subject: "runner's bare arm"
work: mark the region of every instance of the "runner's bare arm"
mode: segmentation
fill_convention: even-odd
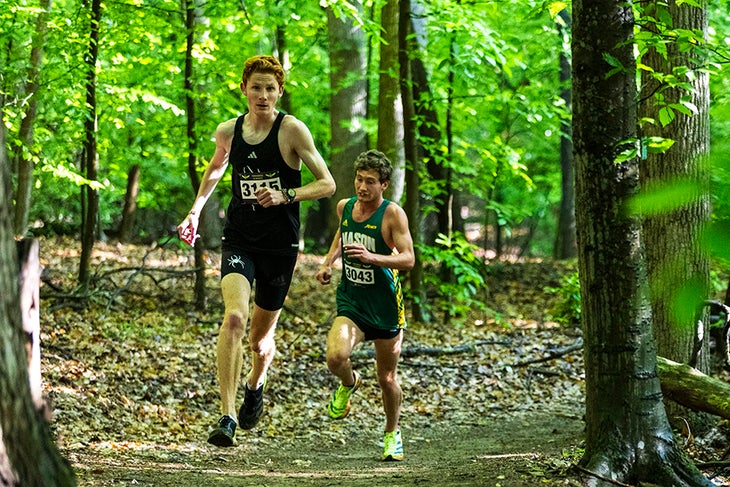
[[[202,178],[198,193],[192,208],[196,213],[200,212],[220,180],[224,175],[226,171],[229,159],[228,158],[232,141],[234,128],[236,119],[232,119],[220,124],[216,131],[215,139],[216,145],[214,154],[207,166]]]
[[[183,221],[177,227],[180,238],[192,245],[197,237],[196,233],[200,214],[205,204],[218,183],[225,173],[228,163],[228,157],[230,150],[233,135],[233,131],[236,119],[231,119],[218,125],[215,137],[216,146],[214,154],[207,166],[202,178],[198,192],[190,211]]]
[[[379,254],[368,251],[362,244],[355,244],[344,249],[348,256],[361,260],[362,262],[399,270],[409,270],[415,265],[415,255],[412,238],[409,229],[407,216],[402,208],[394,203],[390,203],[383,217],[382,233],[386,243],[395,251],[389,255]]]
[[[335,192],[336,184],[323,158],[315,146],[311,132],[305,124],[292,116],[286,116],[282,122],[280,134],[280,146],[286,162],[295,169],[299,169],[302,162],[314,176],[315,180],[299,188],[295,188],[296,192],[295,201],[314,200],[330,196]]]

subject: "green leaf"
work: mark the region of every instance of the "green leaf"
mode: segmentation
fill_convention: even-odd
[[[642,143],[648,153],[657,154],[666,152],[670,148],[674,145],[675,141],[672,139],[655,136],[650,137],[646,137],[642,139]]]
[[[603,53],[603,57],[604,61],[608,63],[610,66],[623,69],[623,66],[619,59],[612,55],[608,53]]]
[[[660,122],[662,126],[666,126],[674,120],[675,116],[674,111],[669,107],[662,107],[659,111],[658,115]]]
[[[643,190],[629,201],[628,206],[629,212],[634,215],[644,216],[648,216],[671,212],[672,211],[685,206],[697,200],[702,191],[701,187],[697,184],[691,181],[676,181],[651,188]]]
[[[619,155],[614,159],[614,163],[618,164],[634,159],[638,154],[638,147],[633,147],[620,152]]]

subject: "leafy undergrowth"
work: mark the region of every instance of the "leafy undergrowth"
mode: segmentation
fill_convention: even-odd
[[[220,416],[215,373],[215,344],[222,308],[218,287],[218,253],[207,256],[209,300],[205,309],[197,309],[193,302],[192,252],[169,245],[153,248],[98,244],[94,253],[94,280],[88,300],[81,304],[72,292],[78,260],[78,243],[71,241],[43,241],[40,249],[44,269],[41,318],[44,384],[53,409],[53,428],[61,447],[79,470],[82,485],[132,485],[146,474],[118,476],[122,464],[144,471],[161,469],[219,475],[235,464],[242,479],[258,470],[269,476],[274,469],[269,462],[233,456],[236,449],[212,450],[205,442],[208,430]],[[452,440],[466,445],[479,430],[494,441],[491,447],[480,446],[466,455],[463,485],[534,485],[535,480],[571,485],[567,471],[577,457],[583,409],[584,382],[579,330],[551,322],[546,315],[556,297],[544,288],[559,286],[561,277],[574,269],[566,264],[525,263],[496,265],[489,277],[489,311],[460,319],[458,324],[411,324],[407,332],[399,374],[405,398],[401,420],[407,452],[420,451],[425,457],[431,445],[448,441],[434,432],[449,431]],[[313,279],[320,257],[302,255],[277,330],[277,354],[269,374],[264,417],[257,428],[237,438],[243,449],[268,447],[268,451],[291,450],[283,461],[302,486],[312,474],[312,452],[323,446],[341,447],[362,441],[363,432],[371,432],[364,448],[369,449],[383,427],[382,406],[371,354],[373,345],[363,346],[352,359],[364,380],[353,402],[353,412],[345,421],[331,422],[324,409],[336,382],[324,363],[325,336],[334,316],[334,284],[325,288]],[[503,470],[516,459],[498,456],[522,441],[529,451],[515,468],[524,484]],[[695,440],[697,459],[718,459],[717,445],[726,437]],[[494,471],[474,472],[474,465],[488,465],[489,453],[497,455]],[[327,476],[345,475],[349,485],[358,485],[356,474],[339,472],[333,467]],[[438,449],[434,454],[444,463],[450,455]],[[186,481],[217,486],[208,476],[201,480]],[[148,485],[169,485],[158,478]],[[458,479],[441,485],[462,485]]]

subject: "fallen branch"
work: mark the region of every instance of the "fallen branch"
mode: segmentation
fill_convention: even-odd
[[[706,375],[700,371],[686,364],[680,364],[659,356],[657,356],[657,367],[662,389],[665,397],[691,409],[710,413],[730,420],[730,384]]]
[[[730,467],[730,461],[709,461],[705,462],[695,463],[696,466],[701,469],[722,468]]]
[[[477,351],[478,347],[485,345],[501,345],[508,346],[512,342],[508,340],[480,340],[470,344],[461,345],[453,347],[416,347],[403,349],[401,352],[401,357],[428,356],[437,356],[458,354],[467,353],[473,353]],[[352,353],[352,358],[374,357],[375,353],[373,349],[357,350]]]
[[[537,363],[545,362],[571,353],[578,350],[582,349],[583,345],[583,338],[578,338],[574,343],[568,346],[548,352],[548,354],[544,357],[518,362],[514,367],[521,367]]]

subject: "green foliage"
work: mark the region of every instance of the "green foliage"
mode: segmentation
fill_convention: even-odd
[[[97,76],[98,129],[100,225],[103,229],[113,228],[119,223],[128,170],[135,164],[140,166],[140,186],[137,204],[141,215],[155,213],[155,218],[146,218],[150,230],[165,234],[170,224],[176,224],[189,207],[193,194],[187,173],[186,94],[183,83],[186,34],[181,3],[164,0],[152,4],[144,2],[103,4]],[[225,1],[200,6],[194,37],[192,74],[196,84],[192,91],[196,113],[196,158],[200,172],[213,152],[212,138],[217,124],[241,113],[246,108],[238,87],[243,60],[252,54],[273,52],[276,29],[285,29],[290,43],[288,49],[292,62],[285,90],[291,95],[292,114],[308,122],[318,145],[324,154],[329,133],[327,109],[328,92],[325,13],[315,4],[263,0],[242,10],[240,3]],[[60,0],[53,3],[44,57],[38,116],[34,129],[34,145],[22,148],[36,163],[36,182],[30,219],[38,226],[36,233],[55,231],[72,234],[80,226],[79,185],[86,183],[81,174],[81,150],[86,116],[84,56],[88,47],[88,18],[76,1]],[[15,0],[0,12],[0,46],[4,56],[2,90],[6,95],[4,112],[10,147],[17,145],[16,135],[28,104],[22,92],[16,91],[27,69],[36,8]],[[226,201],[229,187],[224,180],[218,187]]]
[[[714,222],[707,227],[703,236],[703,244],[711,256],[725,269],[730,269],[730,254],[728,251],[728,239],[730,239],[730,221],[725,220]]]
[[[193,34],[193,89],[188,94],[183,85],[186,34],[181,3],[171,1],[104,3],[97,74],[99,164],[100,226],[106,230],[119,224],[128,171],[133,163],[140,166],[142,176],[137,209],[163,233],[186,212],[193,196],[187,173],[186,94],[193,96],[196,111],[195,158],[200,172],[213,151],[212,137],[218,123],[239,114],[246,108],[238,87],[242,62],[248,55],[285,49],[291,62],[285,87],[291,103],[291,113],[307,123],[320,150],[328,161],[330,72],[327,38],[327,4],[336,15],[358,15],[351,3],[330,1],[324,3],[262,0],[244,4],[228,0],[197,5],[198,24]],[[428,71],[430,93],[418,101],[438,113],[440,132],[445,133],[448,113],[452,140],[424,140],[429,157],[451,173],[450,183],[427,174],[420,189],[429,201],[444,200],[447,188],[469,197],[470,212],[483,223],[485,211],[494,212],[506,231],[532,220],[537,226],[530,253],[550,254],[555,231],[554,209],[560,198],[559,143],[564,124],[570,121],[570,110],[560,97],[559,54],[569,55],[570,31],[559,31],[561,10],[569,8],[569,2],[463,2],[441,0],[425,3],[417,18],[419,55]],[[17,135],[29,105],[20,88],[27,73],[38,2],[7,0],[0,11],[0,37],[3,107],[10,151],[23,151],[36,165],[31,221],[39,227],[33,232],[73,233],[80,224],[80,184],[87,184],[80,172],[86,110],[84,56],[88,47],[88,14],[76,1],[53,1],[46,43],[33,144],[21,148]],[[666,52],[671,41],[690,54],[702,70],[718,70],[722,51],[710,55],[730,29],[724,3],[713,1],[707,7],[711,27],[709,39],[672,27],[662,5],[655,11],[641,11],[641,26],[657,25],[655,36],[647,29],[637,29],[636,41],[640,54],[650,47]],[[712,114],[713,201],[716,220],[728,214],[727,168],[719,165],[728,156],[728,76],[711,76]],[[661,83],[656,102],[664,104],[657,119],[641,121],[661,126],[696,110],[687,97],[670,103],[665,89],[686,87],[692,72],[679,68],[669,73],[655,73],[638,66]],[[366,2],[365,15],[357,19],[375,47],[370,58],[371,104],[377,99],[377,20],[382,2]],[[622,158],[667,150],[672,141],[656,137],[630,141]],[[220,183],[218,193],[227,201],[230,181]],[[378,120],[352,121],[374,128]],[[276,36],[287,41],[279,47]]]
[[[552,318],[557,322],[568,325],[579,325],[581,318],[581,303],[579,273],[575,272],[565,275],[561,279],[559,287],[549,287],[545,288],[545,292],[557,295],[558,299],[555,305],[550,311]]]
[[[450,236],[439,234],[434,246],[423,245],[420,247],[422,258],[432,264],[438,264],[449,270],[455,281],[444,280],[437,267],[431,266],[424,279],[427,288],[434,289],[437,295],[436,299],[429,303],[431,311],[443,313],[447,322],[450,317],[464,316],[469,311],[485,309],[484,300],[478,297],[479,293],[485,289],[484,266],[482,260],[477,257],[478,247],[470,243],[463,234],[456,232]]]
[[[441,201],[449,189],[471,195],[471,213],[481,214],[489,210],[497,211],[501,222],[509,229],[530,218],[542,225],[550,222],[539,217],[560,198],[559,151],[561,124],[568,120],[569,113],[560,97],[559,54],[568,50],[547,10],[536,9],[522,2],[482,3],[467,4],[444,0],[424,5],[423,19],[418,22],[424,31],[419,53],[429,70],[429,93],[417,101],[438,114],[440,134],[445,135],[449,127],[452,139],[422,140],[429,156],[451,175],[448,184],[430,174],[422,174],[421,190],[431,202]]]
[[[649,188],[645,188],[642,192],[631,199],[628,204],[628,208],[632,215],[649,216],[668,212],[685,207],[689,204],[698,200],[703,190],[697,181],[685,180],[680,180],[655,185]]]

